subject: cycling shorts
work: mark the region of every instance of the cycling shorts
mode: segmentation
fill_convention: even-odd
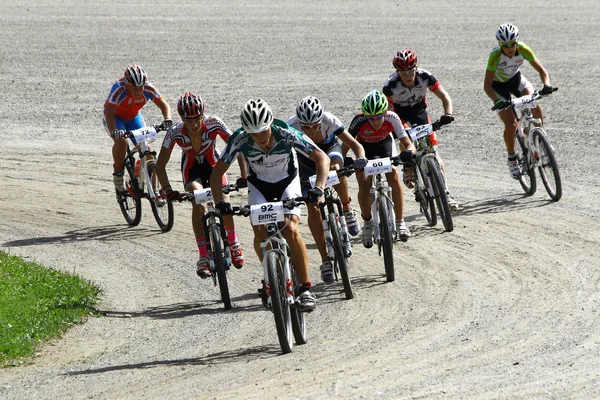
[[[514,76],[507,81],[503,82],[496,81],[492,82],[492,88],[498,95],[506,100],[511,100],[511,94],[518,98],[522,96],[523,91],[528,88],[533,89],[533,85],[519,72]]]
[[[116,128],[125,131],[130,131],[141,128],[145,126],[144,120],[141,113],[138,113],[134,118],[130,120],[126,120],[117,116],[114,116],[115,124]],[[104,127],[109,136],[111,136],[111,132],[108,129],[105,116],[103,122]]]
[[[398,113],[405,128],[410,128],[414,126],[426,125],[431,123],[431,120],[426,110],[427,109],[423,109],[415,114],[404,113],[401,115]],[[437,140],[437,136],[435,131],[433,131],[429,138],[433,146],[437,146],[439,144]]]
[[[277,183],[271,183],[258,180],[248,181],[248,201],[250,205],[255,205],[267,202],[273,202],[285,200],[302,196],[301,191],[300,179],[297,174],[294,178],[290,179],[289,177]],[[300,207],[296,207],[291,210],[284,208],[284,214],[292,214],[300,217],[301,213]]]
[[[377,158],[381,158],[392,157],[397,155],[396,147],[394,141],[390,133],[385,139],[378,142],[370,143],[361,143],[364,149],[366,158],[370,160]]]
[[[186,180],[185,174],[183,170],[183,162],[182,165],[182,174],[184,189],[189,182],[196,182],[200,184],[204,188],[210,188],[210,178],[213,168],[205,159],[202,163],[195,162],[191,167],[188,172],[188,179]],[[225,174],[222,177],[222,182],[223,186],[228,185],[228,180]]]
[[[299,173],[301,184],[302,193],[303,195],[312,188],[309,181],[309,177],[316,174],[316,166],[315,162],[299,154],[298,153]],[[324,146],[316,145],[327,154],[330,159],[336,157],[343,162],[342,149],[341,143],[337,140]]]

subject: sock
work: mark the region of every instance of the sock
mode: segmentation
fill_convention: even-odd
[[[227,239],[229,243],[229,245],[232,245],[238,242],[237,235],[234,227],[232,229],[226,227]]]
[[[517,159],[517,156],[515,152],[511,153],[508,154],[508,158],[509,160],[513,160]]]
[[[208,256],[208,251],[207,251],[205,238],[196,238],[197,246],[198,246],[199,256],[201,258],[207,258]]]
[[[361,213],[361,218],[362,216],[363,220],[367,222],[372,220],[372,216],[371,216],[367,218],[363,215]]]

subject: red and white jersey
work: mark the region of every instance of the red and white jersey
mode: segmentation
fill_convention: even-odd
[[[171,149],[172,150],[176,144],[182,148],[182,169],[185,173],[196,162],[201,163],[206,162],[211,166],[215,165],[219,157],[219,151],[216,145],[217,137],[221,137],[226,143],[233,133],[220,118],[212,116],[205,115],[202,122],[202,142],[199,151],[194,150],[191,140],[187,133],[187,129],[182,121],[169,129],[163,141],[162,147]]]
[[[364,143],[374,143],[382,141],[388,136],[395,132],[394,136],[399,139],[406,136],[402,122],[396,113],[391,111],[387,111],[383,118],[384,118],[384,122],[380,128],[376,130],[372,127],[365,115],[361,113],[355,116],[350,124],[348,131],[358,141]]]
[[[397,71],[392,74],[388,79],[385,84],[382,91],[394,106],[395,112],[402,118],[406,118],[407,114],[420,112],[427,107],[426,98],[427,90],[435,92],[440,85],[439,81],[431,74],[427,71],[423,69],[417,68],[416,73],[415,80],[412,88],[408,88],[403,84]]]

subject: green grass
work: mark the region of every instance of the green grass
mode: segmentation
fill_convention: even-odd
[[[82,321],[85,316],[95,313],[95,306],[100,292],[99,288],[77,276],[46,268],[33,262],[28,262],[0,251],[0,368],[22,363],[24,358],[33,355],[40,342],[59,337],[69,326]]]

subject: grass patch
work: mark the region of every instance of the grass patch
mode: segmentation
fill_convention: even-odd
[[[83,317],[94,313],[100,291],[97,286],[75,275],[62,273],[22,259],[0,251],[0,368],[20,363],[19,359],[33,355],[39,342],[59,337],[70,326],[81,321]]]

